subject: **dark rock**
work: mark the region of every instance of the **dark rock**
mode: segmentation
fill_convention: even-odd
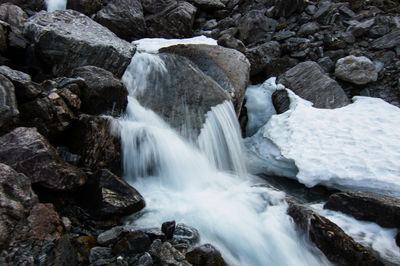
[[[148,252],[146,252],[139,258],[138,262],[138,266],[140,265],[141,266],[150,266],[154,265],[153,262],[153,260],[151,256]]]
[[[175,229],[176,224],[175,221],[167,221],[162,224],[161,230],[165,235],[167,239],[171,239],[173,236]]]
[[[158,239],[152,242],[150,249],[150,253],[154,259],[155,264],[158,265],[182,266],[187,266],[191,265],[185,260],[185,256],[177,250],[170,244],[172,243],[166,242],[162,243],[161,240]]]
[[[87,208],[90,213],[99,218],[103,219],[115,217],[119,217],[134,213],[144,208],[145,204],[143,197],[132,187],[121,178],[113,174],[109,171],[105,169],[97,171],[90,177],[81,194],[81,203]]]
[[[340,59],[336,62],[335,71],[335,76],[340,79],[346,81],[359,85],[363,85],[372,82],[376,81],[378,77],[378,72],[373,64],[370,59],[364,56],[356,57],[351,55]]]
[[[146,27],[143,12],[142,6],[139,0],[110,0],[108,4],[99,11],[97,13],[94,19],[96,21],[109,29],[120,37],[128,41],[131,41],[145,36],[146,31]]]
[[[286,40],[282,45],[282,50],[287,53],[290,53],[298,51],[303,51],[307,48],[308,48],[310,44],[310,40],[305,38],[300,38],[294,37]]]
[[[395,239],[396,241],[397,246],[399,246],[400,248],[400,232],[399,229]]]
[[[336,193],[330,196],[327,203],[324,206],[324,208],[340,211],[350,215],[360,220],[372,221],[384,227],[395,228],[400,228],[400,199],[368,192],[348,191],[350,192],[342,192]]]
[[[392,27],[392,25],[390,17],[379,15],[375,18],[374,25],[367,33],[369,37],[375,38],[381,37],[384,35],[389,33]]]
[[[190,37],[192,34],[192,28],[194,21],[195,15],[197,10],[194,6],[189,3],[182,1],[183,2],[169,1],[159,1],[163,2],[151,8],[154,13],[150,15],[145,16],[145,21],[147,28],[147,32],[150,37],[178,38],[186,37]],[[156,2],[148,0],[146,4]],[[142,5],[146,9],[147,5]],[[156,10],[160,10],[157,13]]]
[[[11,166],[16,170],[27,175],[33,184],[37,183],[50,189],[59,190],[70,190],[82,186],[86,181],[86,176],[83,172],[61,160],[56,151],[43,136],[38,133],[36,129],[32,128],[24,128],[20,127],[7,134],[0,137],[0,161]]]
[[[56,242],[54,247],[51,251],[46,258],[45,263],[47,265],[89,265],[89,254],[86,246],[80,240],[73,236],[68,234],[63,236]]]
[[[0,73],[6,77],[14,84],[15,88],[15,93],[19,102],[21,103],[26,102],[35,98],[41,93],[41,89],[39,85],[33,82],[32,82],[31,78],[28,74],[12,69],[7,66],[0,66]]]
[[[333,71],[335,66],[334,62],[329,58],[331,57],[323,57],[318,60],[318,64],[321,66],[324,71],[328,73]]]
[[[97,243],[100,245],[105,246],[109,246],[107,245],[114,244],[119,238],[120,240],[121,236],[129,232],[130,232],[129,229],[123,226],[117,226],[105,231],[98,235],[97,239]]]
[[[158,228],[149,228],[147,229],[142,229],[143,232],[148,235],[152,243],[155,239],[159,239],[164,242],[167,238],[165,233],[161,230]],[[172,238],[173,230],[171,236],[170,238]]]
[[[149,251],[151,243],[149,238],[146,234],[141,231],[135,231],[125,234],[112,248],[112,254],[117,255],[124,254],[128,254],[131,256],[132,254],[136,254],[144,252]]]
[[[266,16],[264,10],[252,10],[244,15],[241,19],[239,23],[239,38],[246,44],[255,43],[259,41],[266,40],[270,39],[278,26],[278,22],[275,20]]]
[[[282,41],[290,38],[295,36],[296,34],[295,32],[286,30],[281,30],[283,31],[280,31],[274,34],[273,39],[277,41]]]
[[[275,0],[275,16],[278,17],[289,17],[296,12],[300,13],[301,12],[302,12],[305,6],[305,1],[301,0]]]
[[[24,32],[27,38],[34,43],[37,57],[46,69],[54,75],[60,76],[69,74],[72,69],[86,65],[91,65],[103,68],[113,73],[118,77],[122,76],[132,57],[135,51],[135,47],[127,42],[118,38],[109,30],[82,14],[72,10],[59,10],[52,12],[41,12],[28,19],[25,25]]]
[[[375,19],[373,18],[362,22],[356,21],[354,21],[354,20],[350,22],[352,24],[348,27],[347,31],[351,32],[355,37],[360,37],[367,33],[374,24]]]
[[[6,3],[8,2],[18,6],[24,9],[37,12],[42,10],[46,10],[46,4],[45,0],[32,0],[28,1],[24,0],[0,0],[0,3]]]
[[[0,52],[1,54],[6,55],[8,51],[8,47],[7,32],[7,28],[5,24],[0,23]],[[1,61],[2,64],[7,62],[5,58]]]
[[[290,105],[290,101],[288,93],[286,90],[276,90],[272,95],[272,101],[274,106],[277,113],[278,114],[280,114],[285,112],[288,110],[289,110]]]
[[[0,163],[0,200],[1,204],[0,213],[0,249],[2,249],[10,242],[10,238],[14,233],[14,229],[16,225],[29,215],[30,210],[38,201],[37,197],[31,189],[29,178],[22,174],[18,173],[13,169],[7,165]]]
[[[371,47],[375,49],[390,49],[400,45],[400,29],[396,29],[391,32],[375,40],[371,43]]]
[[[63,98],[56,92],[51,92],[51,93],[41,98],[37,98],[30,102],[24,104],[20,106],[21,118],[21,125],[28,127],[36,127],[40,133],[52,141],[59,137],[60,135],[76,117],[65,102]]]
[[[299,229],[306,232],[309,236],[311,240],[326,256],[329,260],[339,265],[383,265],[372,253],[362,246],[354,241],[351,237],[344,233],[342,229],[332,222],[324,217],[319,215],[301,203],[294,199],[287,199],[289,206],[287,212],[293,219]]]
[[[224,34],[218,38],[218,45],[237,50],[243,53],[245,53],[246,48],[242,41],[236,38],[229,34]]]
[[[100,10],[107,1],[108,0],[68,0],[66,8],[75,10],[88,16],[89,16],[95,13]]]
[[[322,70],[316,62],[308,61],[299,64],[279,77],[279,82],[295,92],[299,96],[313,103],[315,108],[327,108],[329,109],[342,107],[348,104],[349,101],[345,93],[338,83],[324,74]]]
[[[200,238],[199,232],[194,228],[184,224],[180,223],[179,222],[176,226],[174,231],[172,243],[174,244],[178,244],[183,243],[190,245],[188,246],[193,246],[199,242]]]
[[[91,263],[93,263],[100,259],[108,259],[112,257],[113,256],[111,253],[111,248],[105,247],[94,247],[90,250],[89,261]]]
[[[222,0],[188,0],[188,2],[190,2],[196,6],[202,9],[214,10],[218,9],[225,8],[225,4],[220,1]]]
[[[95,66],[86,66],[82,67],[76,68],[72,71],[72,76],[83,78],[87,86],[82,89],[82,110],[89,114],[97,115],[106,113],[117,116],[125,111],[127,104],[127,100],[128,92],[124,84],[113,76],[110,72]]]
[[[230,94],[236,110],[236,113],[239,114],[242,104],[245,92],[248,85],[249,79],[250,64],[244,55],[234,50],[221,47],[222,46],[198,45],[187,45],[185,46],[179,45],[161,49],[160,52],[165,52],[178,54],[187,57],[193,62],[208,76],[217,82],[220,87]]]
[[[154,14],[162,12],[164,10],[174,8],[172,7],[176,6],[177,2],[176,0],[141,0],[142,5],[145,13],[148,14]]]
[[[28,16],[19,6],[14,5],[10,3],[7,3],[0,5],[0,20],[1,20],[8,23],[10,27],[12,32],[14,32],[14,34],[22,34],[23,32],[24,24]]]
[[[163,53],[158,56],[164,63],[166,71],[170,74],[165,75],[164,70],[156,69],[152,69],[148,77],[141,77],[146,79],[145,86],[141,90],[137,90],[136,97],[142,106],[151,109],[188,138],[196,139],[205,120],[205,115],[212,107],[232,98],[217,82],[207,75],[189,59],[180,55]],[[177,104],[177,99],[179,99],[180,104]],[[158,92],[163,91],[163,93]]]
[[[261,72],[263,69],[268,68],[272,60],[272,59],[279,58],[281,54],[280,45],[277,41],[270,41],[246,50],[246,57],[249,59],[251,67],[250,75],[255,75]]]
[[[267,78],[281,75],[289,69],[297,65],[299,61],[296,59],[292,58],[288,56],[282,56],[279,58],[275,58],[270,61],[270,63],[266,69],[264,69],[263,74],[263,78],[261,82],[262,82]]]
[[[227,265],[227,264],[222,257],[221,253],[213,246],[210,244],[205,244],[195,248],[189,252],[186,253],[186,260],[190,263],[195,266],[222,266]]]
[[[18,120],[19,112],[16,99],[14,84],[4,76],[0,74],[0,132],[6,132],[16,124]]]
[[[81,167],[92,169],[93,171],[104,168],[108,169],[115,174],[118,175],[122,175],[121,162],[121,148],[120,137],[113,132],[112,125],[112,120],[102,117],[92,116],[83,114],[78,117],[64,133],[65,146],[69,147],[72,153],[82,156],[77,164]]]
[[[303,24],[298,31],[297,35],[300,37],[307,37],[309,35],[313,34],[318,31],[320,27],[318,23],[316,22],[308,22],[310,23]]]

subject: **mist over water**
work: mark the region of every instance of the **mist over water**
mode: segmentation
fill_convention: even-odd
[[[322,254],[303,237],[298,236],[294,228],[294,223],[286,213],[287,206],[284,200],[284,194],[264,187],[254,186],[263,182],[247,173],[244,161],[238,122],[231,103],[225,102],[213,108],[206,114],[207,119],[196,142],[183,137],[152,111],[143,107],[134,97],[137,92],[143,93],[141,85],[154,77],[154,72],[163,72],[163,63],[156,54],[137,53],[122,80],[127,86],[130,94],[127,112],[124,118],[120,120],[120,127],[125,177],[146,199],[147,207],[143,210],[139,219],[128,219],[128,223],[139,228],[155,226],[159,227],[162,222],[172,220],[192,226],[199,230],[201,237],[201,243],[211,243],[219,249],[230,265],[326,265],[330,264]],[[162,89],[162,84],[157,84],[154,89]]]

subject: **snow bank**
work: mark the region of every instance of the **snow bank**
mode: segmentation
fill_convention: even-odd
[[[320,184],[341,189],[361,190],[375,192],[400,197],[400,109],[378,98],[360,97],[353,97],[354,103],[338,109],[319,109],[312,107],[311,103],[298,97],[288,89],[291,100],[290,110],[280,115],[273,115],[266,125],[253,137],[244,141],[252,156],[249,163],[258,166],[258,171],[263,167],[274,174],[282,176],[295,177],[302,183],[310,187]],[[292,160],[298,169],[298,174],[286,171]],[[285,168],[281,170],[275,166],[284,163]],[[275,145],[278,150],[271,148],[271,143]],[[271,160],[276,162],[270,167]]]
[[[383,228],[375,223],[360,221],[342,213],[330,210],[323,209],[323,204],[314,204],[310,206],[318,213],[335,223],[341,228],[357,242],[366,247],[371,248],[379,253],[382,258],[396,265],[400,265],[400,248],[396,245],[395,238],[398,229],[389,229]]]
[[[147,38],[134,41],[132,43],[136,45],[137,47],[137,51],[141,52],[154,53],[158,53],[158,50],[161,48],[167,47],[180,44],[198,44],[217,45],[217,41],[211,38],[210,38],[203,36],[198,36],[196,37],[184,39],[174,39],[152,38]]]

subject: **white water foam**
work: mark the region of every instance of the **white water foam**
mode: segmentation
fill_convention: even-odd
[[[382,258],[396,265],[400,265],[400,248],[396,245],[395,238],[398,229],[391,229],[383,228],[375,223],[357,220],[354,218],[339,212],[323,209],[323,204],[314,204],[310,206],[317,212],[335,223],[344,230],[346,234],[350,235],[356,241],[362,245],[377,251]]]
[[[47,11],[50,12],[57,10],[62,10],[66,8],[67,0],[46,0],[47,7]]]
[[[241,149],[238,124],[231,104],[223,104],[215,107],[208,113],[204,129],[198,142],[202,150],[194,143],[183,138],[152,111],[144,108],[134,98],[129,97],[128,111],[125,118],[120,120],[120,130],[122,143],[125,177],[146,199],[147,206],[139,219],[133,221],[133,226],[140,228],[158,226],[164,221],[173,220],[193,226],[199,230],[203,243],[209,242],[216,246],[230,265],[330,265],[325,257],[311,244],[297,234],[292,220],[286,213],[287,206],[282,193],[254,186],[261,181],[247,174],[240,157]],[[134,78],[142,76],[141,72],[128,72],[141,70],[130,68],[124,76],[130,75]],[[226,146],[217,156],[213,153],[222,142]],[[156,60],[149,59],[145,62],[159,64]],[[135,90],[129,87],[132,83],[126,83],[131,94]],[[230,171],[222,171],[217,169],[229,168]],[[225,165],[224,161],[231,161],[229,166]],[[143,57],[152,56],[143,53]]]
[[[198,36],[196,37],[184,39],[175,39],[153,38],[147,38],[138,40],[133,42],[137,47],[137,51],[142,52],[153,53],[157,53],[160,48],[176,45],[181,44],[200,44],[213,45],[217,45],[217,41],[211,38],[203,36]]]

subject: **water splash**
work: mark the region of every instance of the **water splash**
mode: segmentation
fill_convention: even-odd
[[[67,0],[46,0],[47,7],[47,11],[50,12],[57,10],[62,10],[66,8]]]
[[[139,219],[128,219],[127,223],[139,228],[157,226],[168,220],[186,223],[198,229],[202,237],[201,243],[209,242],[216,246],[230,265],[326,265],[330,264],[322,254],[304,238],[296,233],[292,219],[286,213],[287,208],[283,193],[257,186],[261,181],[247,174],[243,162],[239,128],[232,104],[227,102],[214,107],[207,114],[206,121],[197,142],[185,138],[152,111],[145,108],[133,97],[129,97],[129,101],[126,116],[120,120],[120,128],[123,152],[123,161],[126,180],[139,190],[146,200],[147,206]],[[156,65],[148,66],[131,66],[125,74],[123,80],[127,86],[131,96],[135,95],[142,84],[141,77],[151,75],[148,69],[158,69],[163,72],[161,63],[151,55],[138,53],[132,61]],[[158,88],[162,90],[162,84],[158,84]]]

